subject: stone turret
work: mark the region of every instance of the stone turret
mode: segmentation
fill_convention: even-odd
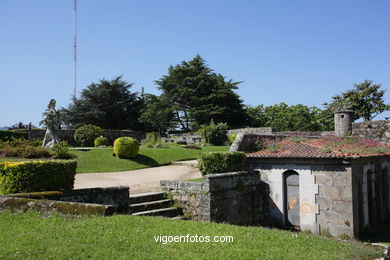
[[[347,136],[352,134],[352,123],[354,120],[354,112],[351,107],[343,107],[335,111],[334,116],[334,123],[335,135],[338,137],[342,137]]]

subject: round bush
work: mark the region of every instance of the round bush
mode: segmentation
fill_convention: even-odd
[[[136,139],[129,137],[119,137],[121,138],[117,138],[114,142],[114,151],[115,155],[119,158],[123,158],[130,159],[136,157],[138,153],[139,149],[139,143]]]
[[[86,124],[76,130],[74,136],[75,141],[79,144],[84,147],[89,147],[94,146],[94,140],[98,137],[103,135],[103,129],[99,127],[90,124]]]
[[[95,147],[104,146],[108,146],[109,144],[109,139],[105,137],[101,136],[97,138],[94,141],[94,143]]]

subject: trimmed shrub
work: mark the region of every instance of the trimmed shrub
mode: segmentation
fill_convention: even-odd
[[[74,182],[74,178],[76,171],[77,163],[73,160],[50,160],[46,161],[34,161],[12,162],[0,162],[0,194],[20,193],[44,191],[69,191],[73,189]]]
[[[214,145],[223,145],[228,141],[227,136],[227,131],[228,125],[225,123],[221,123],[215,124],[213,120],[212,119],[209,126],[205,125],[200,128],[198,132],[202,136],[203,140],[204,143]]]
[[[231,145],[233,143],[236,138],[237,134],[231,134],[228,136],[229,144]]]
[[[41,146],[41,142],[36,140],[30,141],[23,139],[12,139],[11,140],[0,142],[0,157],[8,157],[31,158],[35,158],[50,157],[49,150]]]
[[[245,165],[246,158],[245,153],[241,152],[210,152],[206,153],[202,153],[198,160],[199,164],[199,168],[202,174],[202,175],[220,173],[239,171],[243,170]]]
[[[95,147],[104,146],[108,146],[109,144],[109,139],[107,137],[99,136],[101,137],[97,137],[94,141],[94,145]]]
[[[26,132],[19,132],[3,130],[0,130],[0,141],[4,141],[14,139],[28,139],[28,133]]]
[[[150,133],[146,133],[145,142],[144,142],[146,146],[151,147],[152,147],[157,144],[160,144],[161,142],[161,136],[159,132],[148,132]]]
[[[69,152],[69,148],[67,142],[63,141],[60,142],[55,144],[54,144],[53,148],[50,149],[50,153],[54,159],[68,159],[72,158],[72,156]]]
[[[137,155],[139,151],[139,143],[136,139],[129,137],[119,137],[121,138],[117,138],[114,142],[114,152],[117,157],[122,159],[128,159],[135,158]]]
[[[103,129],[97,126],[96,126],[89,124],[87,124],[82,126],[75,131],[74,137],[75,141],[83,147],[90,147],[94,146],[94,140],[98,137],[103,135]]]

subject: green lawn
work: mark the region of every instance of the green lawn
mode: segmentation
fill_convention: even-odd
[[[102,172],[110,172],[130,170],[152,167],[168,164],[174,161],[196,159],[201,151],[227,151],[230,146],[208,146],[202,147],[202,150],[187,149],[177,146],[170,146],[167,148],[153,148],[141,147],[138,156],[134,159],[131,160],[127,159],[119,159],[113,156],[113,150],[109,148],[105,149],[96,149],[88,151],[84,151],[72,150],[71,153],[76,156],[76,159],[78,164],[77,173]]]
[[[111,217],[77,218],[73,219],[61,217],[49,217],[43,218],[34,213],[22,214],[14,214],[2,212],[0,216],[1,233],[0,238],[0,258],[9,259],[347,259],[376,258],[380,256],[382,252],[374,248],[365,246],[361,243],[354,241],[347,242],[305,233],[294,233],[286,231],[265,229],[258,227],[244,227],[222,224],[172,220],[149,217],[140,217],[119,215]],[[155,242],[154,236],[184,236],[188,234],[202,236],[233,236],[233,243],[164,243]]]

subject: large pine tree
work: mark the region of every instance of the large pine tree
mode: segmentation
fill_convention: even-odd
[[[246,121],[246,114],[239,96],[234,91],[240,82],[227,81],[222,75],[214,72],[207,66],[204,60],[198,54],[195,58],[188,62],[184,61],[178,65],[169,67],[168,74],[155,82],[163,92],[163,96],[169,101],[174,109],[175,120],[182,129],[187,130],[191,130],[196,126],[210,123],[210,121],[227,123],[231,127],[238,127],[244,125]]]
[[[100,83],[93,83],[83,89],[79,98],[73,97],[73,101],[66,110],[64,108],[65,116],[65,123],[70,126],[77,127],[84,124],[91,124],[108,129],[139,129],[140,125],[138,122],[142,101],[138,94],[129,92],[132,85],[125,81],[119,76],[110,81],[103,79],[98,82]]]

